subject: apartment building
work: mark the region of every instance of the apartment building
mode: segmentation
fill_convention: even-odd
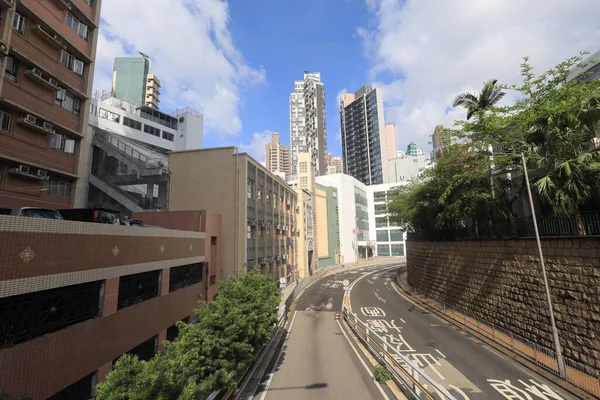
[[[170,229],[144,229],[132,227],[0,215],[0,278],[0,393],[9,399],[54,400],[81,400],[91,398],[96,383],[103,381],[117,359],[125,353],[134,354],[147,361],[160,349],[165,339],[174,339],[177,334],[176,321],[188,320],[199,300],[211,300],[217,293],[222,249],[220,215],[207,211],[195,211],[179,218],[170,218]]]
[[[291,165],[291,180],[297,179],[298,154],[303,153],[309,153],[317,176],[325,174],[327,169],[326,158],[327,145],[325,99],[325,93],[320,73],[305,71],[303,80],[294,81],[294,92],[290,94],[290,143]]]
[[[396,183],[413,181],[418,179],[420,174],[426,169],[431,168],[432,164],[431,159],[423,154],[412,156],[399,151],[398,158],[388,161],[387,160],[388,170],[388,178],[386,182],[392,184]]]
[[[367,189],[369,205],[369,225],[375,228],[370,231],[370,240],[376,242],[375,253],[376,256],[395,257],[401,257],[405,256],[406,236],[405,232],[401,229],[398,223],[394,221],[388,208],[388,203],[392,198],[394,188],[408,183],[407,181],[402,183],[393,183],[369,186]]]
[[[343,95],[340,101],[340,112],[342,147],[342,153],[344,165],[344,173],[354,177],[366,185],[383,184],[387,178],[387,165],[385,161],[387,157],[384,118],[382,94],[380,89],[364,86],[356,92]]]
[[[273,133],[271,136],[271,142],[265,145],[265,155],[266,167],[270,172],[275,173],[283,174],[284,181],[291,171],[290,158],[290,152],[289,147],[283,146],[280,142],[280,137],[279,133]]]
[[[431,160],[434,161],[441,156],[444,149],[451,144],[451,137],[447,130],[445,129],[443,125],[437,125],[432,136],[432,143],[433,149],[431,155]]]
[[[81,159],[85,159],[87,147],[80,146],[87,133],[88,112],[86,112],[91,91],[100,13],[101,0],[55,0],[51,1],[31,0],[0,1],[0,55],[4,72],[0,78],[0,204],[16,206],[28,205],[55,208],[69,208],[77,191],[81,190],[78,180]]]
[[[326,155],[327,170],[326,173],[328,175],[340,173],[343,173],[343,165],[341,157],[336,157],[332,155],[329,151]]]
[[[182,211],[200,208],[210,209],[222,215],[222,244],[228,251],[224,252],[222,276],[226,278],[230,276],[240,276],[252,269],[259,269],[262,273],[270,275],[276,281],[284,277],[290,282],[297,266],[297,239],[300,232],[297,221],[299,213],[297,194],[286,182],[272,173],[246,153],[238,153],[236,146],[173,152],[169,154],[170,186],[169,211]]]
[[[396,158],[397,151],[396,138],[396,131],[394,123],[386,123],[385,126],[385,136],[386,156],[384,162],[391,160]]]

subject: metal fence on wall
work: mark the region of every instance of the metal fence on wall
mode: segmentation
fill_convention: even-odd
[[[396,278],[397,283],[403,290],[416,296],[422,301],[441,312],[455,321],[476,331],[483,336],[536,364],[538,366],[560,377],[555,351],[539,345],[529,340],[488,322],[481,321],[471,314],[455,307],[429,297],[423,292],[409,285],[407,281],[402,277],[407,268],[402,268],[397,271]],[[564,379],[584,391],[600,399],[600,371],[563,356],[566,368],[566,375]]]
[[[436,230],[417,232],[410,232],[406,235],[408,240],[442,241],[523,238],[536,237],[532,218],[528,217],[515,222],[497,223],[483,223],[476,225],[462,226],[458,224],[452,227]],[[595,236],[600,235],[600,210],[590,212],[584,212],[574,215],[554,216],[537,219],[540,237],[560,237]]]

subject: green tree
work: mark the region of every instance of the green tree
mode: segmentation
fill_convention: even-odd
[[[200,303],[199,308],[193,311],[198,322],[191,324],[178,323],[179,332],[177,338],[172,342],[165,341],[165,351],[146,362],[131,356],[124,356],[119,359],[106,381],[98,386],[96,398],[100,400],[141,400],[204,399],[213,391],[235,385],[236,379],[251,363],[256,352],[267,343],[277,318],[277,308],[280,296],[278,288],[268,277],[255,272],[250,272],[238,279],[231,278],[219,283],[219,295],[211,304]]]
[[[474,115],[481,121],[484,112],[491,108],[503,98],[505,94],[500,87],[496,87],[497,79],[491,79],[486,82],[481,91],[477,94],[463,93],[454,98],[453,107],[464,107],[467,111],[467,120],[470,120]]]

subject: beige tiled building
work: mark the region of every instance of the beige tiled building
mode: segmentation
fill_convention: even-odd
[[[271,136],[271,142],[265,146],[265,157],[266,167],[270,172],[283,174],[287,177],[290,173],[291,169],[290,164],[290,152],[289,147],[283,146],[280,142],[280,137],[279,133],[273,133]]]
[[[328,152],[326,156],[327,164],[327,170],[326,174],[329,175],[340,173],[343,173],[343,165],[341,157],[336,157],[331,154],[333,153]]]
[[[297,237],[299,231],[297,221],[297,194],[286,182],[273,174],[246,153],[238,153],[235,147],[216,148],[193,150],[170,153],[169,165],[170,173],[169,207],[170,211],[202,209],[209,209],[222,215],[223,248],[222,273],[223,278],[230,276],[241,276],[249,270],[255,268],[266,274],[270,274],[275,281],[284,276],[290,282],[296,265]]]
[[[299,219],[300,237],[298,241],[298,268],[300,278],[307,275],[311,275],[317,266],[318,254],[318,233],[317,228],[316,195],[315,168],[311,161],[311,155],[308,153],[298,153],[298,186],[296,190],[298,195],[299,211]],[[304,272],[300,272],[303,268]]]

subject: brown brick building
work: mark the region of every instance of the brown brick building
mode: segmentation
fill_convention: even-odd
[[[29,205],[56,208],[70,207],[77,190],[83,190],[76,185],[79,172],[79,159],[86,159],[82,153],[87,151],[87,146],[82,146],[82,141],[85,137],[88,119],[89,98],[91,93],[101,0],[0,0],[0,60],[4,69],[0,79],[0,205]]]
[[[0,396],[7,394],[11,400],[25,396],[34,399],[88,399],[96,383],[103,380],[117,358],[126,353],[136,354],[143,359],[149,359],[161,348],[162,340],[175,338],[177,321],[188,319],[199,300],[211,300],[216,295],[221,266],[221,216],[207,211],[193,211],[172,223],[188,230],[154,229],[18,217],[0,216],[0,367]],[[192,221],[196,224],[178,225],[180,220]]]

